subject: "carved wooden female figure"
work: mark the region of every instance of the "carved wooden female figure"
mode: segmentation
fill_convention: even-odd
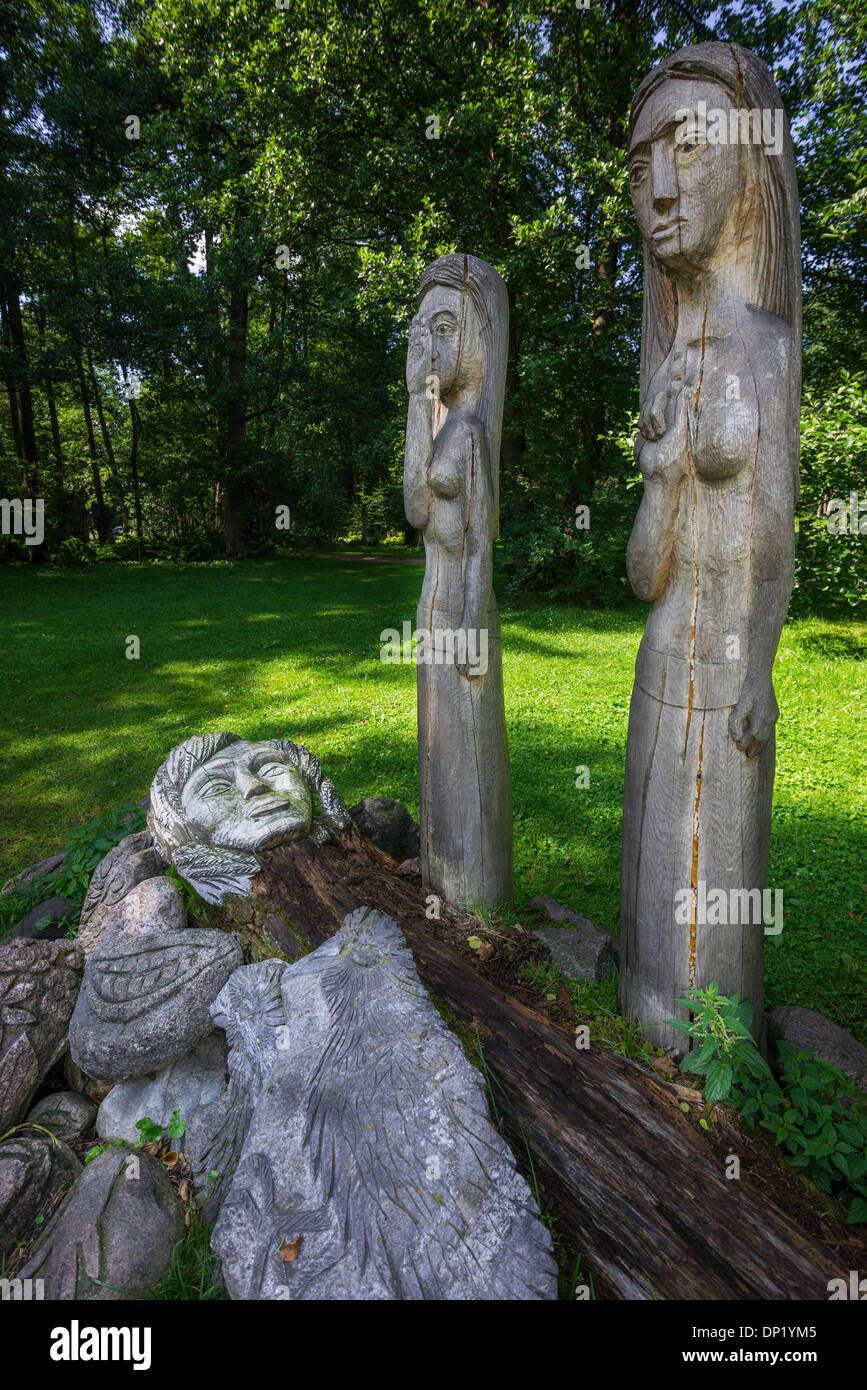
[[[506,286],[495,270],[475,257],[451,254],[429,265],[421,280],[418,312],[410,328],[406,378],[410,395],[406,439],[404,490],[407,519],[425,535],[426,571],[418,613],[418,729],[421,859],[423,881],[446,900],[468,906],[512,899],[512,802],[504,707],[499,620],[492,587],[493,541],[498,532],[498,466],[507,351],[508,307]]]
[[[711,43],[683,49],[662,62],[642,83],[633,102],[628,143],[630,189],[644,244],[645,274],[640,421],[635,450],[645,489],[628,548],[628,573],[636,595],[653,603],[638,655],[629,722],[623,827],[621,1004],[625,1013],[637,1015],[654,1042],[682,1047],[684,1038],[664,1021],[687,1013],[675,1000],[715,979],[723,993],[737,992],[754,1004],[753,1035],[763,1040],[763,943],[777,708],[771,673],[793,581],[793,512],[797,495],[801,317],[798,199],[791,141],[779,93],[761,60],[735,45]]]

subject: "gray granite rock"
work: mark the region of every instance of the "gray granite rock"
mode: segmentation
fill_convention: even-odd
[[[78,1067],[67,1050],[63,1059],[63,1074],[67,1084],[73,1092],[80,1094],[90,1101],[98,1108],[112,1087],[113,1083],[101,1081],[89,1076]]]
[[[165,1127],[177,1109],[189,1128],[192,1117],[201,1107],[219,1100],[227,1091],[227,1055],[225,1035],[221,1031],[215,1030],[208,1034],[188,1053],[154,1075],[116,1084],[100,1106],[96,1125],[101,1141],[122,1139],[134,1144],[142,1138],[136,1124],[145,1117]],[[182,1149],[189,1162],[188,1139],[186,1135],[175,1147]]]
[[[76,902],[63,896],[53,896],[32,909],[8,932],[7,939],[56,940],[66,936],[69,924],[68,920],[76,911]],[[42,927],[38,925],[47,919],[48,924]]]
[[[347,917],[342,930],[318,950],[283,970],[280,981],[285,1022],[277,1037],[277,1053],[254,1110],[240,1161],[213,1233],[212,1246],[221,1257],[227,1289],[233,1299],[418,1300],[556,1299],[556,1273],[550,1238],[510,1152],[488,1117],[483,1080],[428,999],[398,927],[382,914],[363,907]]]
[[[36,879],[53,874],[61,867],[66,856],[65,851],[51,856],[28,867],[18,873],[4,883],[0,892],[4,894],[20,891],[25,891]]]
[[[83,965],[83,955],[74,943],[64,941],[46,942],[16,939],[0,945],[0,1134],[23,1119],[40,1082],[64,1051],[69,1023],[80,987]]]
[[[182,931],[152,932],[140,937],[120,937],[96,948],[87,960],[82,986],[69,1028],[69,1049],[75,1063],[90,1075],[105,1081],[125,1081],[160,1070],[194,1047],[212,1028],[209,1007],[242,958],[242,947],[235,936],[212,929],[187,929]]]
[[[163,867],[149,831],[143,831],[127,836],[109,851],[93,873],[81,913],[77,940],[87,956],[100,941],[102,925],[107,913],[121,902],[137,885],[162,873]]]
[[[769,1015],[767,1022],[769,1050],[774,1057],[777,1042],[789,1043],[800,1051],[808,1051],[852,1078],[861,1091],[867,1093],[867,1048],[851,1035],[817,1011],[795,1006],[781,1006]]]
[[[600,927],[584,915],[576,913],[552,899],[542,896],[537,896],[530,900],[529,907],[545,912],[552,920],[567,923],[570,929],[541,928],[533,933],[547,948],[556,965],[570,977],[591,980],[603,980],[611,965],[619,963],[620,941],[617,935]]]
[[[379,848],[399,862],[403,859],[417,857],[420,851],[419,828],[404,805],[391,799],[379,796],[369,796],[350,808],[350,814],[359,830]]]
[[[228,1052],[229,1085],[226,1092],[190,1115],[183,1151],[192,1169],[204,1215],[213,1224],[238,1163],[253,1110],[275,1060],[283,1022],[283,1005],[280,985],[287,963],[272,959],[239,967],[230,977],[211,1008],[212,1019],[225,1036]]]
[[[46,1128],[58,1139],[69,1145],[77,1143],[92,1126],[97,1113],[97,1106],[83,1094],[70,1091],[64,1091],[44,1096],[36,1103],[27,1116],[27,1123],[38,1124]]]
[[[117,1301],[137,1299],[169,1273],[173,1249],[184,1233],[184,1210],[161,1163],[152,1156],[122,1148],[108,1149],[86,1165],[77,1182],[19,1273],[20,1278],[44,1279],[46,1300]]]
[[[82,1170],[82,1164],[67,1144],[53,1141],[49,1136],[19,1132],[0,1144],[0,1264],[19,1242],[38,1233],[37,1217],[46,1215],[47,1209],[63,1189],[70,1188]]]

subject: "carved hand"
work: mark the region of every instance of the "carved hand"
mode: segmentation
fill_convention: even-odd
[[[408,390],[411,395],[421,394],[426,390],[428,376],[432,371],[432,351],[430,330],[426,318],[421,314],[417,314],[410,325],[406,373],[406,381]]]
[[[636,438],[634,452],[645,480],[658,477],[670,483],[678,482],[688,472],[687,447],[687,417],[689,390],[679,384],[675,392],[658,392],[649,407],[642,414],[641,432]],[[667,418],[672,421],[666,426]]]
[[[758,756],[771,734],[780,712],[771,679],[751,679],[747,676],[738,702],[729,719],[729,732],[736,746],[750,758]]]

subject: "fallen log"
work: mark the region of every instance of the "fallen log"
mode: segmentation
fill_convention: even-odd
[[[566,1250],[582,1257],[582,1279],[591,1271],[596,1297],[636,1300],[827,1300],[829,1279],[846,1278],[857,1239],[843,1228],[824,1227],[830,1237],[843,1235],[836,1250],[770,1199],[747,1172],[739,1181],[725,1178],[725,1164],[709,1137],[683,1114],[676,1089],[639,1066],[596,1045],[579,1051],[565,1026],[541,1015],[531,987],[523,985],[508,951],[498,949],[485,962],[466,944],[475,920],[442,906],[439,920],[426,917],[426,897],[418,874],[402,870],[352,827],[323,847],[307,839],[266,854],[251,900],[219,910],[253,940],[263,931],[277,939],[290,960],[333,935],[351,909],[365,904],[389,914],[403,930],[424,983],[478,1042],[478,1054],[491,1078],[493,1101],[520,1163],[528,1154],[545,1210],[550,1203],[557,1216],[557,1236]],[[526,935],[525,951],[542,949]]]

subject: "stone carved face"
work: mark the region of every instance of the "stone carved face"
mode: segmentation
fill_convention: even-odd
[[[695,114],[700,101],[708,109],[724,111],[726,123],[733,104],[726,90],[713,82],[669,79],[650,96],[639,113],[631,137],[628,159],[631,196],[642,237],[656,259],[675,272],[705,268],[713,259],[736,204],[750,150],[736,143],[711,144],[699,122],[686,132],[684,111]]]
[[[318,759],[303,746],[287,740],[245,741],[227,731],[193,736],[172,750],[152,782],[147,825],[163,863],[170,864],[208,903],[221,904],[227,893],[250,894],[253,877],[261,867],[257,854],[311,834],[318,844],[351,824],[351,818],[332,781],[323,775]],[[313,822],[313,794],[318,799],[322,820]]]
[[[241,740],[222,749],[196,770],[185,784],[181,793],[181,802],[185,818],[198,839],[206,844],[255,853],[306,835],[312,822],[312,799],[309,787],[300,773],[270,741],[253,742]]]
[[[473,394],[480,390],[485,368],[484,352],[478,317],[470,296],[456,289],[435,284],[424,295],[419,311],[430,330],[432,370],[439,379],[439,395],[445,399],[458,392],[468,391]]]

